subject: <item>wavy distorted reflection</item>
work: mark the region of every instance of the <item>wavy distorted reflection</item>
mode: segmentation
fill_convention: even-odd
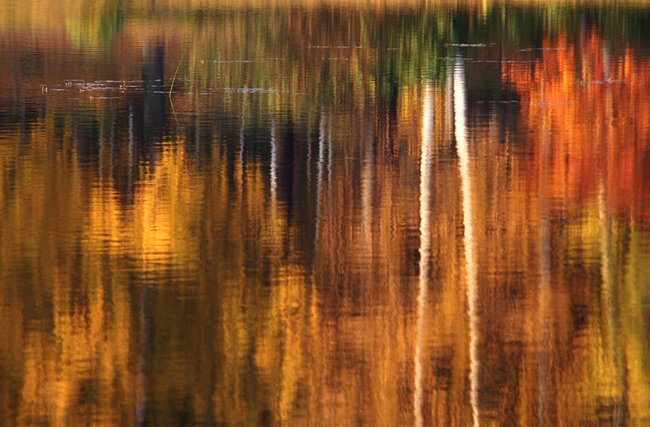
[[[423,87],[423,100],[421,134],[420,179],[420,217],[419,236],[420,240],[419,255],[419,269],[417,307],[417,320],[415,344],[415,386],[414,403],[415,423],[418,427],[423,425],[422,404],[423,406],[422,365],[423,330],[426,316],[425,308],[428,302],[428,288],[430,284],[430,263],[431,253],[430,212],[431,197],[430,192],[432,168],[433,138],[433,89],[430,84]]]
[[[0,415],[11,424],[426,425],[549,425],[644,424],[650,417],[649,289],[650,265],[650,65],[646,8],[605,1],[586,6],[562,2],[531,6],[525,2],[437,3],[436,8],[392,2],[382,6],[307,3],[293,7],[178,1],[136,2],[56,0],[0,3],[0,64],[9,72],[0,76],[0,317]]]
[[[469,395],[472,411],[473,425],[478,427],[480,414],[479,409],[479,371],[480,367],[478,353],[478,324],[477,303],[478,293],[476,249],[473,220],[473,192],[472,173],[470,169],[470,155],[467,134],[466,119],[465,71],[462,57],[454,61],[453,80],[454,131],[458,160],[458,166],[461,183],[463,218],[463,235],[467,293],[467,314],[469,318],[469,353],[470,365],[469,376],[470,386]]]
[[[548,396],[550,361],[548,353],[544,348],[544,344],[550,339],[550,325],[552,321],[552,313],[550,309],[552,298],[551,277],[552,265],[551,242],[549,210],[548,181],[545,171],[548,160],[551,141],[548,135],[548,121],[545,114],[539,122],[538,131],[540,135],[540,142],[537,148],[539,158],[538,203],[538,212],[537,219],[539,226],[538,239],[539,243],[538,248],[539,253],[538,270],[538,283],[537,288],[538,298],[535,316],[534,327],[538,334],[537,343],[538,347],[537,354],[538,371],[537,376],[537,407],[535,415],[536,422],[543,424],[548,417]]]

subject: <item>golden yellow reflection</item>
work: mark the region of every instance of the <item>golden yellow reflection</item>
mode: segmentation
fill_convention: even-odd
[[[648,355],[649,193],[650,59],[632,41],[610,40],[595,26],[570,27],[560,8],[539,47],[514,36],[495,48],[487,41],[449,40],[469,22],[494,19],[498,4],[416,13],[406,7],[396,19],[375,9],[365,13],[274,11],[277,25],[248,12],[225,14],[196,27],[170,13],[147,17],[132,11],[149,8],[149,2],[135,2],[129,12],[113,10],[115,2],[68,2],[77,9],[36,2],[17,10],[17,21],[0,31],[6,72],[0,84],[0,256],[0,414],[18,424],[53,424],[400,425],[591,425],[600,422],[641,424],[650,417],[650,360]],[[62,17],[67,33],[55,38],[39,8]],[[180,62],[181,72],[169,104],[169,78]],[[183,3],[189,10],[200,9],[200,1]],[[160,2],[158,11],[178,2]]]

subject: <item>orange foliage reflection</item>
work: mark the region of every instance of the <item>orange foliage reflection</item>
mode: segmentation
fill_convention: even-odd
[[[339,64],[303,43],[293,61],[215,67],[211,75],[199,68],[201,54],[224,36],[230,42],[218,51],[232,55],[245,39],[249,54],[264,55],[265,38],[300,40],[305,33],[315,45],[341,45],[362,40],[373,20],[344,21],[347,32],[330,37],[322,25],[324,13],[298,17],[279,14],[289,28],[250,30],[245,13],[197,34],[183,23],[169,22],[167,38],[158,36],[157,21],[139,33],[138,20],[127,22],[113,54],[138,67],[97,56],[87,78],[139,81],[135,93],[109,87],[114,99],[82,93],[72,103],[66,93],[38,89],[43,76],[24,74],[15,94],[9,90],[18,78],[2,77],[4,102],[37,113],[7,122],[0,135],[0,318],[6,327],[0,334],[0,413],[20,424],[221,423],[231,425],[409,425],[529,424],[574,425],[611,421],[642,422],[650,417],[650,396],[646,278],[650,272],[646,159],[650,150],[650,62],[630,46],[610,48],[595,29],[544,40],[539,50],[507,50],[526,62],[497,63],[502,82],[513,86],[517,97],[516,126],[504,129],[498,108],[478,113],[472,88],[482,87],[471,62],[445,56],[443,70],[418,69],[399,84],[364,70],[389,70],[379,49],[354,50]],[[193,39],[186,81],[171,100],[153,82],[174,67],[184,55],[169,33]],[[42,64],[52,81],[63,82],[74,58],[66,41],[52,41],[63,52]],[[198,96],[205,88],[249,88],[275,83],[284,91],[261,93],[224,91]],[[41,57],[30,50],[33,33],[14,59],[26,68]]]

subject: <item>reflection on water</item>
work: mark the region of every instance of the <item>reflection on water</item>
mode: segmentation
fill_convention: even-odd
[[[470,171],[470,160],[466,130],[465,71],[462,57],[455,61],[455,69],[453,75],[453,93],[455,141],[457,145],[459,172],[461,184],[463,219],[462,225],[464,232],[463,237],[467,294],[469,341],[469,379],[470,383],[469,398],[472,409],[472,419],[474,427],[479,425],[479,360],[477,356],[478,332],[478,322],[476,306],[477,302],[477,266],[475,254],[476,246],[473,222],[473,208],[472,177]]]
[[[433,90],[428,83],[424,85],[423,92],[422,126],[421,137],[420,182],[420,225],[419,272],[416,337],[415,350],[415,393],[414,397],[415,409],[415,424],[419,426],[423,425],[423,416],[422,407],[423,403],[422,352],[424,322],[426,318],[425,308],[428,301],[428,291],[431,266],[431,245],[430,224],[431,202],[430,194],[432,167],[433,105]]]
[[[650,422],[650,40],[647,6],[606,2],[578,6],[439,2],[432,8],[397,2],[346,7],[335,2],[294,7],[195,2],[37,1],[0,3],[0,52],[0,237],[0,417],[12,424],[38,424],[413,425],[542,425],[645,424]]]

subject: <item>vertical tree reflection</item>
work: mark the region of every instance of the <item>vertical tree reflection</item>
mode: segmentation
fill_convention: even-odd
[[[453,78],[454,128],[462,195],[465,263],[469,325],[469,347],[470,369],[469,375],[470,387],[470,400],[474,426],[479,426],[479,371],[480,367],[478,355],[478,338],[477,289],[477,272],[476,245],[474,233],[473,218],[472,173],[470,169],[470,157],[466,125],[466,111],[465,72],[463,58],[458,57],[454,63]]]
[[[642,423],[650,416],[648,316],[650,160],[650,66],[639,21],[649,14],[614,8],[491,6],[482,9],[401,7],[372,10],[351,7],[232,9],[170,1],[170,10],[138,1],[143,11],[127,16],[110,46],[79,47],[68,39],[76,28],[102,20],[78,21],[74,7],[51,8],[68,26],[53,31],[37,6],[21,20],[3,15],[0,62],[9,72],[0,81],[0,289],[0,414],[19,424],[79,424],[336,425],[468,425]],[[175,118],[169,118],[165,85],[186,49],[188,60],[174,87]],[[628,15],[625,34],[602,20],[610,11]],[[100,89],[92,93],[62,84],[75,76]],[[463,58],[449,58],[459,37],[476,45],[460,47]]]
[[[419,254],[419,269],[417,307],[417,322],[416,329],[414,407],[415,423],[418,427],[423,425],[423,418],[422,407],[423,403],[422,354],[424,328],[430,273],[431,253],[430,206],[431,200],[430,189],[431,185],[433,144],[433,121],[434,117],[433,100],[433,87],[428,81],[423,87],[423,98],[422,119],[420,141],[421,148],[420,157],[420,216],[419,235],[420,239]]]

